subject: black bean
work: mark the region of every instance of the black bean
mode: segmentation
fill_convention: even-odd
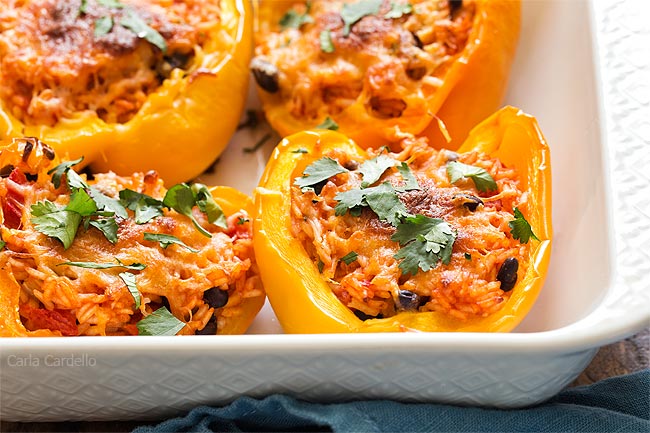
[[[205,291],[203,297],[204,302],[205,302],[213,308],[220,308],[226,305],[229,299],[228,292],[217,287],[213,287]]]
[[[53,149],[49,146],[41,142],[41,146],[43,151],[43,153],[47,159],[52,160],[55,158],[55,153]]]
[[[15,168],[13,165],[9,164],[1,168],[0,169],[0,177],[4,178],[9,177],[9,176],[13,171]]]
[[[250,64],[250,67],[257,83],[262,89],[269,93],[275,93],[279,91],[279,72],[276,66],[263,58],[258,56],[253,59]]]
[[[470,211],[472,212],[476,211],[479,205],[483,205],[485,203],[481,199],[473,195],[469,194],[458,194],[453,197],[453,201],[457,201]]]
[[[23,162],[27,162],[31,153],[33,150],[36,139],[29,139],[29,138],[25,140],[25,142],[23,151],[22,160]]]
[[[450,14],[454,14],[456,11],[462,7],[462,0],[448,0],[450,10]]]
[[[411,33],[413,37],[413,42],[416,47],[420,49],[423,49],[423,44],[421,40],[417,35],[415,32],[411,32]]]
[[[203,329],[196,331],[195,335],[216,335],[217,333],[217,326],[216,317],[212,316],[208,321]]]
[[[380,319],[384,317],[381,313],[376,316],[372,316],[358,310],[352,310],[356,317],[363,321],[374,319]]]
[[[419,81],[420,80],[426,75],[427,71],[426,67],[422,66],[413,66],[415,67],[410,67],[406,69],[406,73],[408,77],[415,81]]]
[[[516,283],[517,279],[518,263],[518,259],[510,257],[506,259],[501,266],[498,272],[497,276],[497,280],[501,282],[501,289],[505,292],[512,290]]]
[[[396,305],[398,310],[411,311],[417,310],[417,309],[423,302],[423,297],[413,292],[406,290],[398,290],[398,297]]]

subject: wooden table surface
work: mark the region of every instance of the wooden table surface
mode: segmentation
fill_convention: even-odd
[[[616,376],[650,368],[650,329],[647,329],[627,339],[601,348],[591,363],[571,386],[587,385],[609,377]],[[149,422],[74,422],[52,423],[22,423],[0,422],[0,432],[128,432],[138,426],[145,424],[153,424]]]

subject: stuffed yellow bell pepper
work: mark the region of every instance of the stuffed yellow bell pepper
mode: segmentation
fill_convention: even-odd
[[[257,211],[254,226],[254,245],[264,285],[273,308],[286,333],[382,332],[387,331],[464,331],[471,332],[508,331],[518,324],[530,309],[544,284],[551,248],[551,174],[548,148],[534,118],[508,106],[476,126],[458,152],[433,150],[422,138],[405,138],[398,153],[382,149],[365,151],[346,136],[330,131],[306,131],[285,138],[276,149],[255,194]]]
[[[98,174],[90,181],[75,171],[80,160],[60,162],[53,149],[32,137],[0,145],[0,269],[0,337],[29,336],[166,335],[184,334],[213,335],[244,333],[266,300],[253,252],[252,225],[253,202],[248,196],[229,187],[207,187],[201,184],[178,184],[166,189],[156,172],[136,173],[127,177],[112,173]]]
[[[520,24],[520,2],[516,0],[474,0],[452,1],[425,0],[384,2],[380,0],[332,1],[262,1],[257,2],[255,56],[251,64],[268,122],[283,136],[314,128],[335,128],[365,147],[378,147],[403,138],[405,134],[419,134],[431,124],[433,138],[442,120],[455,143],[461,143],[471,128],[500,107],[518,39]],[[447,143],[437,136],[434,146]]]
[[[124,175],[155,168],[167,182],[174,183],[191,179],[208,167],[224,149],[235,130],[247,93],[252,37],[250,6],[246,0],[204,0],[194,1],[132,0],[67,2],[61,1],[30,0],[25,2],[10,1],[0,12],[0,137],[36,136],[51,145],[60,155],[75,159],[84,155],[84,165],[89,164],[95,172],[112,170]]]

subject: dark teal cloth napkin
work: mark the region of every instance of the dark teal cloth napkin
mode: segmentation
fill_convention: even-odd
[[[321,431],[346,432],[645,432],[650,432],[650,369],[636,373],[607,379],[592,385],[567,389],[543,404],[523,409],[509,410],[487,409],[436,404],[407,404],[384,400],[355,402],[336,404],[318,404],[303,402],[287,396],[275,395],[259,400],[243,397],[224,407],[196,407],[184,417],[171,419],[155,426],[144,426],[136,429],[134,433],[157,432],[228,432]]]

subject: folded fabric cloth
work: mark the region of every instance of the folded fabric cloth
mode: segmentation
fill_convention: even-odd
[[[383,400],[371,401],[359,401],[337,404],[317,404],[304,402],[284,395],[275,395],[259,400],[244,396],[221,408],[203,406],[195,408],[184,417],[172,419],[155,426],[138,427],[133,433],[157,432],[179,432],[307,431],[360,432],[613,432],[650,432],[650,369],[635,373],[607,379],[592,385],[567,389],[546,403],[528,408],[506,410],[462,407],[440,404],[406,404]]]

